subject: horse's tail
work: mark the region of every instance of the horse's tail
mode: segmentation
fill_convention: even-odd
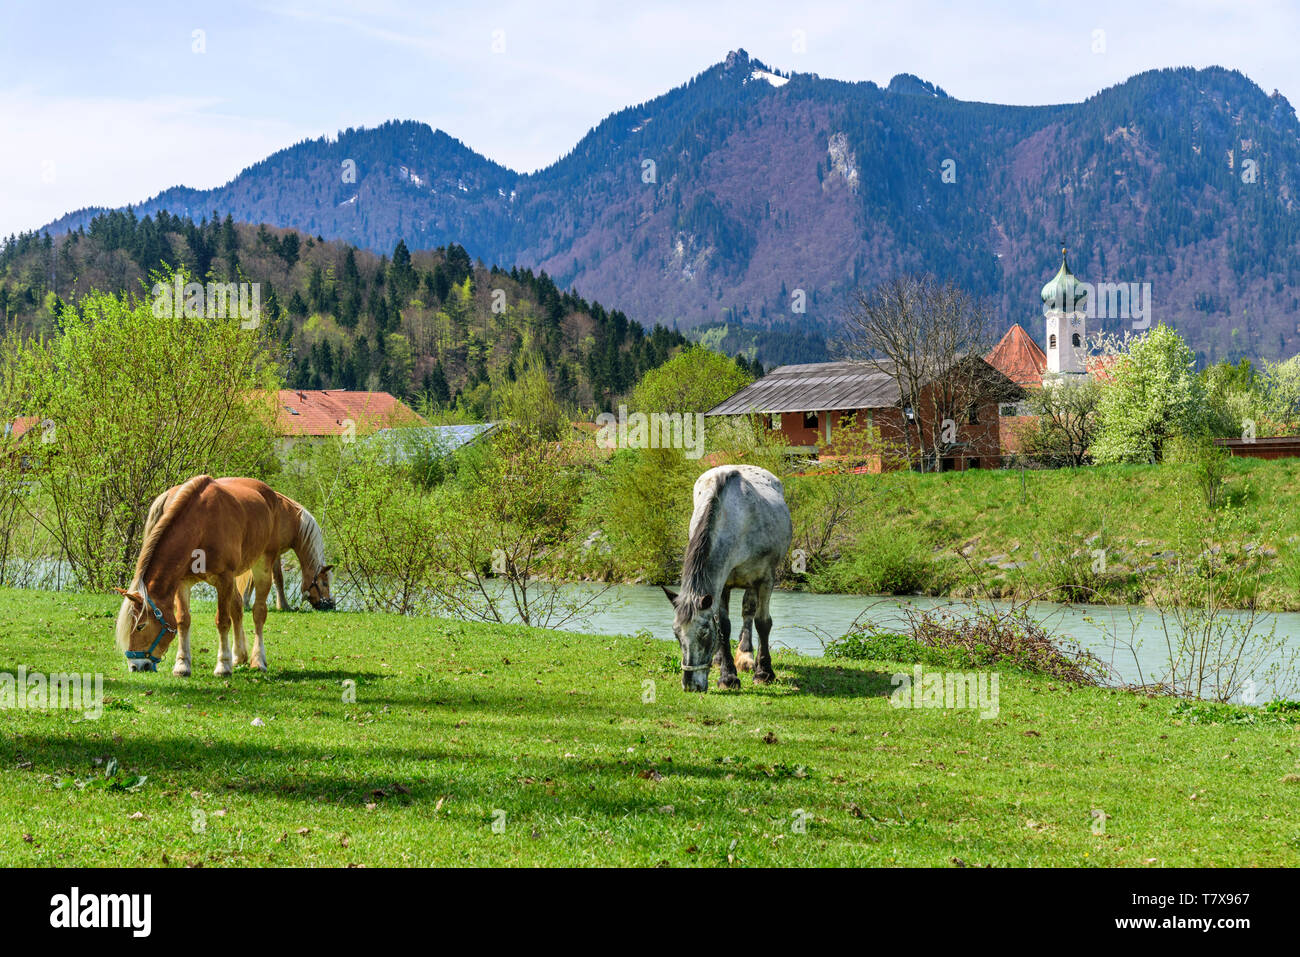
[[[235,581],[236,594],[241,595],[245,609],[247,610],[252,608],[255,595],[254,580],[252,568],[236,576]]]
[[[725,490],[740,474],[736,468],[716,470],[709,480],[710,484],[700,489],[701,495],[697,503],[697,514],[692,517],[693,530],[688,542],[681,581],[682,591],[690,601],[708,593],[709,583],[705,578],[717,517],[722,506],[720,500]]]

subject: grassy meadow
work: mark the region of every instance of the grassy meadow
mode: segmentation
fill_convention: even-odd
[[[4,865],[222,866],[239,865],[975,865],[1300,865],[1300,824],[1290,812],[1300,794],[1300,732],[1251,709],[1186,706],[1108,689],[1080,688],[1002,670],[997,718],[981,719],[976,711],[891,708],[891,675],[912,665],[777,656],[774,686],[687,696],[673,670],[676,647],[641,637],[594,636],[374,614],[272,613],[266,626],[270,673],[212,677],[215,640],[210,606],[195,605],[195,677],[172,678],[170,654],[158,674],[128,675],[112,642],[113,596],[0,590],[0,672],[102,672],[105,702],[98,721],[68,710],[0,710],[0,847]]]
[[[873,476],[859,517],[846,523],[835,558],[814,570],[807,583],[813,590],[871,593],[985,594],[1022,597],[1064,591],[1078,601],[1147,603],[1175,562],[1209,548],[1246,583],[1242,596],[1269,610],[1300,610],[1300,506],[1300,459],[1266,460],[1230,459],[1219,502],[1209,510],[1189,466],[1171,464],[1098,466],[1051,470],[976,470],[949,473]],[[793,495],[811,495],[811,483],[827,481],[821,476],[793,478]],[[1104,550],[1104,570],[1096,560]]]

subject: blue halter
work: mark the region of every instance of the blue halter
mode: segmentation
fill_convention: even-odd
[[[148,659],[149,664],[145,670],[156,671],[156,666],[162,659],[152,654],[166,633],[177,630],[168,626],[161,611],[146,591],[145,597],[150,609],[162,628],[147,651],[124,651],[125,657],[129,660],[137,660]]]

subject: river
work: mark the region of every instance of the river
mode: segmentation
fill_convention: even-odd
[[[1109,664],[1124,682],[1154,681],[1163,675],[1169,657],[1160,613],[1154,608],[1135,606],[1065,605],[1041,602],[1029,605],[1032,614],[1052,635],[1071,639]],[[857,620],[888,626],[902,622],[900,610],[907,606],[918,609],[951,609],[954,613],[969,612],[970,605],[948,598],[871,596],[776,591],[771,602],[773,648],[789,648],[806,655],[822,656],[824,643],[847,632]],[[658,639],[673,640],[671,607],[659,587],[639,585],[612,585],[600,600],[603,606],[581,620],[564,625],[564,629],[605,634],[633,634],[643,629]],[[1300,651],[1300,613],[1259,613],[1254,631],[1266,637],[1273,628],[1289,650]],[[739,633],[740,593],[732,595],[733,642]],[[601,586],[576,584],[563,586],[582,599]],[[1260,703],[1274,696],[1274,688],[1260,680],[1255,691]],[[1248,620],[1248,612],[1223,612],[1224,620],[1240,625]],[[1285,697],[1300,697],[1300,685],[1287,680],[1280,689]],[[1010,603],[992,602],[993,607],[1006,611]]]

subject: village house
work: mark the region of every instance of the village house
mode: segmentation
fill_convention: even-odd
[[[21,416],[13,421],[4,423],[3,428],[3,437],[8,439],[17,440],[28,434],[39,426],[41,419],[37,416]]]
[[[0,428],[0,455],[14,456],[22,471],[27,471],[31,466],[32,456],[23,450],[25,444],[48,438],[50,434],[43,425],[39,416],[21,416],[11,422],[4,422]]]
[[[821,458],[845,457],[849,450],[836,447],[834,438],[848,423],[879,430],[880,445],[891,450],[896,464],[941,471],[996,467],[1021,449],[1021,431],[1034,420],[1024,400],[1030,390],[1070,386],[1090,376],[1105,378],[1110,368],[1106,357],[1090,357],[1086,336],[1088,287],[1072,274],[1062,247],[1060,269],[1040,290],[1045,326],[1046,351],[1017,322],[985,357],[965,360],[979,364],[979,375],[958,364],[947,376],[961,380],[963,389],[978,381],[978,396],[961,403],[953,403],[953,382],[925,382],[920,395],[903,397],[887,363],[835,362],[781,366],[704,414],[708,416],[758,414],[769,417],[771,428],[785,435],[793,454],[819,454]],[[877,471],[890,467],[890,452],[867,454],[864,471]]]
[[[997,467],[1001,463],[999,403],[1018,400],[1023,393],[1010,379],[979,356],[968,357],[949,373],[964,389],[974,382],[976,393],[947,415],[936,414],[952,401],[942,397],[946,382],[925,382],[918,396],[903,397],[898,381],[884,364],[848,361],[780,366],[707,412],[706,416],[762,415],[770,428],[784,435],[792,453],[832,458],[851,456],[863,459],[864,471],[880,471],[899,466],[910,459],[913,468],[942,471]],[[850,425],[859,430],[865,428],[878,436],[875,450],[867,450],[845,434]],[[841,446],[835,443],[838,436],[846,436]]]
[[[1046,354],[1018,323],[1012,326],[986,358],[987,362],[1002,373],[1024,392],[1041,387],[1047,367]],[[999,442],[1003,455],[1021,451],[1021,432],[1035,419],[1026,408],[1027,403],[1023,400],[1016,402],[1004,402],[999,404]]]
[[[327,439],[363,435],[384,429],[428,425],[426,421],[407,405],[387,392],[373,392],[334,390],[279,390],[276,399],[276,415],[275,430],[282,451],[287,451],[300,442],[320,442]]]

